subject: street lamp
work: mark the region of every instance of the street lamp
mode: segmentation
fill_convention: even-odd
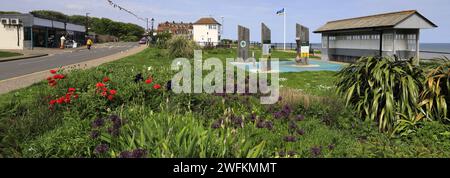
[[[86,13],[86,28],[85,26],[86,30],[86,35],[88,35],[89,27],[89,25],[88,20],[89,22],[88,15],[91,13]]]
[[[154,21],[155,21],[153,17],[151,20],[152,24],[151,29],[152,33],[154,29]]]

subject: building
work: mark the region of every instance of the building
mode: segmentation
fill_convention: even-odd
[[[85,26],[68,23],[35,17],[30,14],[0,14],[0,18],[1,22],[0,27],[0,49],[31,49],[34,47],[46,47],[51,48],[60,46],[60,37],[65,34],[67,41],[74,40],[79,44],[85,42]]]
[[[313,33],[322,33],[322,60],[328,60],[348,62],[353,62],[362,56],[391,56],[395,55],[402,59],[414,57],[419,57],[419,49],[420,29],[427,29],[436,28],[437,26],[418,12],[414,10],[405,11],[382,14],[332,21],[328,22]]]
[[[193,24],[193,38],[195,42],[196,42],[201,46],[217,46],[219,43],[221,39],[221,32],[220,34],[221,28],[221,24],[217,22],[214,18],[201,18]]]
[[[193,33],[193,24],[191,23],[184,23],[182,22],[178,23],[174,22],[170,23],[171,22],[164,22],[166,23],[162,23],[158,24],[157,33],[168,32],[175,36],[183,36],[189,39],[192,39]]]

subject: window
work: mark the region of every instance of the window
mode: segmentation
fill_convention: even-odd
[[[407,45],[408,50],[413,51],[417,50],[416,49],[416,34],[407,34],[406,36],[407,40],[407,44],[408,46]]]
[[[208,25],[208,28],[211,29],[217,29],[216,25]]]
[[[25,27],[24,30],[24,40],[27,41],[31,41],[31,34],[32,36],[31,31],[31,27]]]
[[[396,34],[396,38],[394,39],[399,40],[404,40],[405,39],[405,35],[403,34]]]
[[[327,48],[328,45],[327,36],[322,36],[322,48]]]

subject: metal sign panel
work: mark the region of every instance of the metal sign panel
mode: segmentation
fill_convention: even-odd
[[[308,44],[309,46],[309,28],[306,27],[302,25],[298,24],[296,24],[296,41],[300,41],[301,44]]]
[[[249,54],[250,38],[250,31],[248,28],[238,25],[238,49],[237,47],[238,53],[238,58],[240,58],[244,60],[245,61],[249,58]]]
[[[271,30],[263,23],[261,23],[261,43],[264,44],[271,44]]]

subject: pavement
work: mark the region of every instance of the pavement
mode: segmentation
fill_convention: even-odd
[[[55,68],[64,67],[68,71],[75,69],[85,69],[93,67],[138,53],[146,49],[146,45],[140,45],[136,43],[109,43],[107,44],[97,45],[90,51],[86,49],[68,50],[64,50],[58,51],[48,56],[29,59],[16,60],[14,61],[0,62],[0,94],[6,93],[18,89],[26,87],[43,80],[49,76],[49,70]]]

